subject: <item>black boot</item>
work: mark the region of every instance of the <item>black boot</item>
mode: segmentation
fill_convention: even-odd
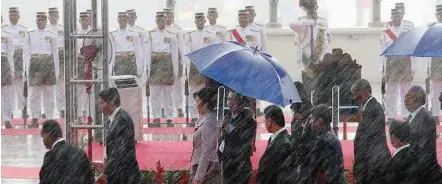
[[[46,115],[44,114],[42,114],[41,117],[42,119],[46,119]]]
[[[161,123],[160,120],[160,118],[155,118],[157,119],[153,119],[153,122],[148,124],[148,127],[151,128],[159,128]]]
[[[177,109],[178,118],[179,117],[184,117],[183,110],[181,109]]]
[[[167,127],[173,127],[173,123],[172,120],[167,120],[166,123],[167,123]]]
[[[28,128],[39,128],[39,126],[38,119],[34,118],[34,120],[33,118],[31,124],[28,125]]]
[[[60,110],[60,118],[64,119],[65,117],[65,111],[64,110]]]
[[[11,121],[5,121],[5,128],[9,129],[13,128],[10,122]]]

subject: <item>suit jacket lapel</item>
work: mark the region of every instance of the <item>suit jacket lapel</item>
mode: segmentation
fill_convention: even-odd
[[[410,128],[413,127],[417,126],[419,123],[420,122],[417,122],[425,112],[425,109],[423,108],[415,115],[416,116],[412,118],[414,119],[410,122],[409,126],[410,124]]]
[[[121,112],[122,110],[123,109],[118,109],[120,110],[116,113],[114,118],[112,122],[111,123],[110,127],[109,128],[109,132],[111,132],[116,126],[117,123],[118,125],[118,120]]]

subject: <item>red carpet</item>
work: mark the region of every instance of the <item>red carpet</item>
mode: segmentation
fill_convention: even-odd
[[[192,146],[192,142],[186,141],[175,142],[169,141],[171,142],[143,142],[137,144],[137,158],[139,163],[140,169],[145,170],[154,169],[157,161],[159,160],[166,169],[189,169],[189,161],[191,154]],[[2,166],[2,177],[7,178],[38,178],[38,172],[39,168],[26,168],[8,167]],[[344,168],[350,168],[353,161],[353,141],[340,141],[343,149],[344,163]],[[259,159],[262,155],[268,141],[257,141],[256,145],[257,147],[257,151],[252,158],[253,166],[256,170]],[[103,149],[102,145],[94,144],[93,147],[93,160],[103,160]],[[442,160],[442,140],[437,140],[437,151],[439,160]],[[390,144],[390,151],[394,151]]]

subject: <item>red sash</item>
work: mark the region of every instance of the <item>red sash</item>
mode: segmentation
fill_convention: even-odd
[[[396,35],[390,30],[392,29],[389,29],[385,30],[385,32],[394,42],[398,39]]]
[[[236,29],[234,29],[231,31],[233,36],[238,42],[242,44],[246,44],[246,43],[243,39],[239,34]]]

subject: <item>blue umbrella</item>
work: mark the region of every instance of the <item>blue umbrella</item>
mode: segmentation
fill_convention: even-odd
[[[235,42],[226,42],[205,47],[187,55],[187,56],[196,66],[200,73],[212,79],[217,81],[243,95],[263,100],[282,106],[286,106],[292,103],[301,102],[298,92],[290,77],[280,64],[269,55],[258,50],[240,44]]]
[[[397,41],[390,45],[381,55],[388,56],[404,56],[427,57],[442,57],[442,23],[436,23],[429,26],[424,26],[415,28],[409,31],[402,36],[397,39]]]

